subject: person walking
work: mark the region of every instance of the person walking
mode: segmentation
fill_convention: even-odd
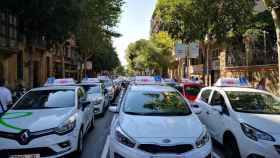
[[[5,87],[5,79],[1,78],[0,79],[0,114],[3,113],[8,110],[8,107],[11,103],[12,105],[12,95],[9,89]]]
[[[266,90],[264,91],[268,90],[266,88],[266,78],[262,78],[258,84],[256,88],[260,90]]]

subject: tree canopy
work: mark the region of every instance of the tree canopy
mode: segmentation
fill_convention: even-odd
[[[183,42],[187,43],[191,41],[200,40],[204,40],[206,34],[210,34],[218,40],[221,41],[225,40],[227,38],[228,32],[232,32],[235,34],[239,34],[244,31],[245,28],[250,21],[249,20],[252,16],[254,5],[254,0],[238,0],[240,1],[232,0],[224,0],[220,1],[212,0],[183,0],[173,1],[163,0],[159,0],[155,9],[153,17],[160,19],[160,25],[161,30],[166,31],[170,34],[172,38],[181,40]]]
[[[129,44],[129,45],[126,51],[126,58],[128,62],[128,69],[136,71],[143,72],[147,69],[154,72],[154,73],[164,75],[162,76],[167,76],[167,72],[168,68],[173,60],[172,59],[172,51],[173,41],[169,35],[165,32],[160,32],[156,34],[153,34],[149,40],[143,39],[141,39],[133,43]]]
[[[111,64],[106,63],[105,68],[108,69],[113,69],[113,67],[119,65],[119,60],[113,47],[111,37],[120,37],[120,34],[114,31],[114,27],[117,25],[122,10],[121,8],[124,3],[123,0],[27,0],[29,1],[21,0],[0,1],[0,11],[8,13],[18,17],[18,21],[19,35],[27,39],[27,44],[32,45],[36,41],[44,39],[51,47],[54,44],[62,45],[71,35],[74,35],[78,45],[79,54],[77,55],[79,62],[84,62],[89,59],[95,57],[100,58],[100,60],[95,60],[97,66],[100,65],[104,65],[100,57],[105,58],[112,60]],[[100,55],[104,55],[104,57]]]

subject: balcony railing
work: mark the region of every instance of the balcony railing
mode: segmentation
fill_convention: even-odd
[[[249,52],[247,52],[244,50],[235,50],[231,49],[227,50],[226,55],[226,65],[227,67],[240,66],[247,66],[264,65],[277,64],[277,52],[275,48],[268,50],[265,51],[264,49],[253,49]]]

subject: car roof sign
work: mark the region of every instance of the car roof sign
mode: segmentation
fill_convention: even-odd
[[[46,84],[43,86],[58,86],[71,85],[75,85],[76,83],[74,79],[72,78],[65,78],[61,79],[48,79]]]
[[[248,80],[244,77],[239,77],[241,78],[222,78],[218,79],[216,83],[214,85],[218,87],[251,87],[251,86]]]
[[[161,77],[159,76],[154,76],[156,77],[152,76],[136,76],[135,79],[135,84],[160,84],[161,82]]]
[[[83,83],[100,83],[100,79],[96,78],[85,78],[80,82]]]

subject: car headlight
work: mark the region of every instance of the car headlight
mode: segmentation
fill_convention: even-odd
[[[245,135],[249,138],[255,141],[258,141],[259,139],[263,140],[272,141],[274,142],[276,140],[272,137],[274,136],[272,136],[267,133],[257,129],[245,123],[241,123],[241,128]]]
[[[196,143],[196,147],[199,148],[203,147],[210,139],[210,137],[205,127],[203,127],[203,131],[199,137],[197,138]]]
[[[77,113],[76,115],[76,113],[70,117],[65,121],[58,127],[55,129],[55,132],[61,135],[66,134],[70,132],[75,128],[76,124]]]
[[[135,144],[136,145],[135,141],[122,131],[122,129],[118,126],[116,129],[115,134],[115,138],[118,142],[131,148],[134,148]]]

